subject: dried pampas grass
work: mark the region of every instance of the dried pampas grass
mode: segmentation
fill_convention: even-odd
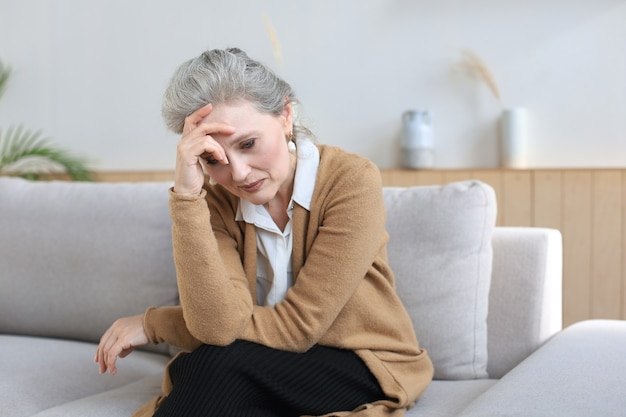
[[[266,30],[268,33],[273,50],[276,61],[279,66],[283,66],[283,61],[282,48],[278,36],[274,27],[269,17],[266,13],[263,13],[262,16],[265,26]]]
[[[493,75],[483,60],[476,54],[469,50],[466,49],[461,51],[461,64],[468,73],[474,77],[484,82],[498,102],[502,104],[500,92],[497,84]]]

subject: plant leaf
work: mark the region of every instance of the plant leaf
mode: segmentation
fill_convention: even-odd
[[[8,82],[8,80],[11,74],[11,68],[7,66],[0,60],[0,96],[1,98],[4,93]]]
[[[23,176],[39,178],[60,169],[66,172],[73,180],[86,181],[91,180],[91,175],[84,160],[55,145],[48,138],[42,138],[41,130],[35,131],[25,130],[22,125],[16,126],[11,125],[4,134],[0,129],[0,173],[11,173]]]
[[[32,131],[26,130],[20,125],[16,127],[11,125],[4,135],[0,128],[0,175],[4,173],[16,173],[29,178],[39,178],[45,174],[62,169],[74,180],[91,180],[91,175],[84,160],[79,158],[51,143],[49,139],[41,138],[41,131]],[[11,72],[11,68],[7,66],[0,60],[0,98],[5,91]]]

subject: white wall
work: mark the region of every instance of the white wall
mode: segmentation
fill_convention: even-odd
[[[467,47],[487,61],[499,84],[505,106],[521,105],[530,109],[530,166],[534,167],[609,167],[626,165],[626,0],[437,0],[247,0],[212,1],[204,0],[149,1],[145,0],[0,0],[0,59],[14,68],[14,76],[0,104],[0,128],[16,122],[42,131],[58,143],[92,159],[94,168],[104,170],[132,170],[173,169],[176,137],[166,131],[160,117],[160,100],[169,77],[180,63],[207,48],[237,46],[270,65],[294,87],[304,106],[306,120],[321,142],[335,144],[368,157],[383,168],[398,167],[401,112],[413,108],[427,108],[435,113],[437,168],[498,167],[497,125],[501,107],[486,88],[458,70],[459,51]],[[262,15],[267,14],[282,44],[283,64],[276,59]]]

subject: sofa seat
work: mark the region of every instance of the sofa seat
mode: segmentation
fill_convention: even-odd
[[[0,338],[0,368],[4,377],[0,379],[0,408],[4,409],[0,414],[9,417],[20,417],[31,416],[43,410],[100,393],[113,390],[153,375],[159,379],[158,391],[163,373],[163,368],[170,358],[168,355],[144,351],[135,351],[126,358],[120,360],[118,375],[97,375],[97,365],[93,362],[97,346],[93,343],[40,337],[18,336],[2,334]],[[9,414],[2,414],[9,410]],[[90,412],[83,415],[90,416]],[[152,389],[151,396],[155,395]]]
[[[406,413],[406,417],[446,417],[455,416],[476,398],[491,388],[491,387],[499,381],[495,379],[475,379],[471,380],[434,380],[424,392],[417,405]]]
[[[72,416],[81,417],[105,417],[120,416],[129,417],[135,411],[143,405],[151,400],[161,391],[162,375],[160,374],[146,377],[126,385],[73,401],[68,402],[42,411],[33,415],[32,417],[68,417]]]

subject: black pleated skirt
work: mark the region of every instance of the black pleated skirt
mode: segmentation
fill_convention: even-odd
[[[360,358],[352,351],[316,346],[304,353],[298,353],[282,351],[246,341],[237,341],[225,347],[204,345],[191,353],[180,356],[170,365],[170,376],[173,386],[172,391],[155,413],[154,417],[202,417],[206,416],[225,417],[294,417],[304,415],[321,415],[337,411],[350,411],[363,404],[386,398],[377,381]]]

